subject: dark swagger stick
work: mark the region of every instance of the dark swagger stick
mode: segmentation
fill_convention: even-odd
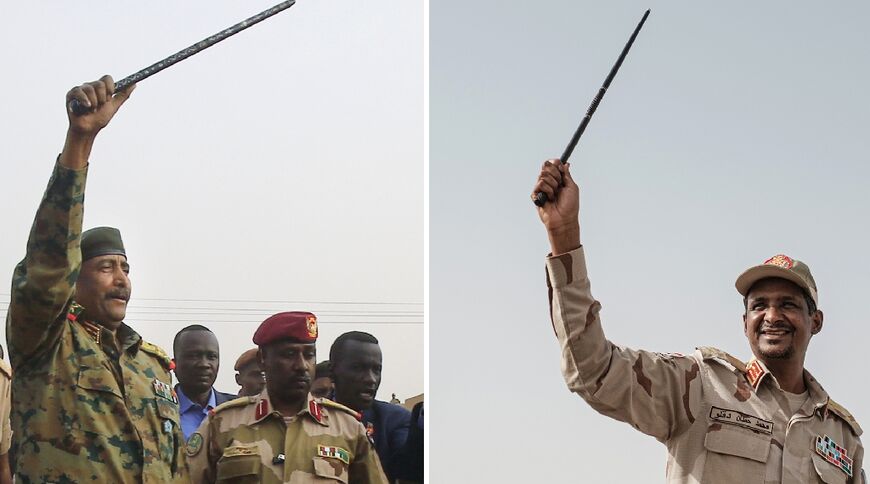
[[[596,95],[562,155],[560,159],[561,163],[567,163],[567,162],[603,97],[623,62],[634,41],[650,13],[649,8],[643,16],[621,53],[617,61],[611,70],[603,84]],[[535,194],[534,204],[540,207],[544,205],[548,200],[547,195],[541,191]]]
[[[115,91],[119,90],[129,85],[143,80],[221,41],[294,5],[296,0],[287,0],[270,8],[194,44],[127,77],[115,83]],[[82,115],[90,110],[76,100],[72,100],[69,105],[70,111],[77,115]]]

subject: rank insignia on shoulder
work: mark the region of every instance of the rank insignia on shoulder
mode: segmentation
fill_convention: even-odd
[[[322,422],[322,411],[321,407],[318,403],[313,400],[309,401],[309,412],[318,422]]]
[[[828,462],[836,466],[850,477],[854,476],[852,471],[853,461],[847,455],[847,451],[838,445],[826,435],[824,438],[820,436],[816,436],[815,447],[815,451]]]
[[[340,447],[330,446],[318,445],[318,456],[328,458],[334,458],[339,460],[343,462],[348,465],[350,464],[350,455],[348,451]]]
[[[167,419],[168,420],[164,420],[164,424],[163,427],[164,433],[171,433],[172,429],[172,421]]]
[[[156,357],[164,367],[168,370],[172,370],[174,367],[174,363],[171,358],[167,355],[163,349],[151,343],[142,340],[140,347],[141,350],[152,355]]]
[[[153,386],[155,394],[156,395],[177,404],[178,402],[177,398],[170,385],[155,378],[153,382]]]

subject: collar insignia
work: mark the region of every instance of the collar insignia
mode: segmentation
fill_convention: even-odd
[[[848,458],[846,450],[838,445],[831,439],[827,436],[816,436],[815,451],[828,462],[836,466],[850,477],[854,476],[852,468],[853,464],[852,459]]]
[[[255,419],[259,420],[269,414],[269,405],[267,399],[261,399],[258,403],[255,410]]]
[[[322,422],[322,412],[321,408],[319,404],[313,400],[309,400],[309,412],[318,422]]]
[[[761,378],[766,372],[761,365],[758,360],[754,359],[746,366],[746,376],[749,383],[754,389],[757,389],[757,385]]]

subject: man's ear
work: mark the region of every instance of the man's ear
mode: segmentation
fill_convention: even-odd
[[[742,317],[744,325],[744,333],[748,338],[748,333],[747,316],[745,312]]]
[[[242,386],[241,382],[240,381],[240,376],[242,376],[238,373],[236,373],[235,376],[235,380],[237,384],[237,385]]]
[[[822,310],[817,310],[812,317],[813,325],[812,323],[811,333],[815,335],[819,333],[822,329],[824,316]]]

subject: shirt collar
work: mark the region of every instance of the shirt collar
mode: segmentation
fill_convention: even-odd
[[[185,413],[193,407],[205,411],[212,409],[216,407],[216,396],[213,388],[210,389],[209,399],[204,409],[198,404],[190,400],[183,391],[181,385],[176,385],[176,392],[178,396],[179,406],[179,413]]]
[[[306,405],[296,415],[301,417],[306,415],[316,422],[324,426],[328,426],[327,419],[328,416],[327,411],[318,401],[318,399],[309,393],[307,397]],[[272,415],[276,416],[280,415],[275,410],[270,401],[267,390],[265,387],[262,392],[257,396],[256,404],[254,408],[254,422],[259,422]]]

